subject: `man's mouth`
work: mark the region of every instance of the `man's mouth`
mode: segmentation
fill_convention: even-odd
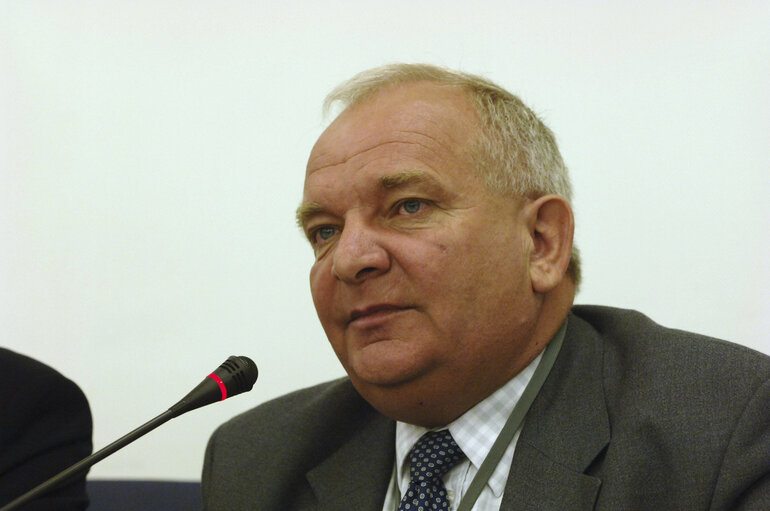
[[[409,309],[410,307],[399,306],[391,304],[377,304],[355,309],[351,312],[348,323],[351,324],[355,323],[362,325],[365,323],[370,323],[382,318],[384,318],[391,314]]]

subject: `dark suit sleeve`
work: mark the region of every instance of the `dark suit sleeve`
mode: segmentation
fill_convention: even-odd
[[[770,510],[770,379],[767,379],[752,396],[737,422],[726,451],[718,479],[711,508],[715,510]]]
[[[77,385],[46,365],[10,351],[0,349],[0,410],[0,506],[7,503],[90,454],[91,450],[92,419],[88,402]],[[82,511],[88,506],[84,475],[23,507],[24,511]]]

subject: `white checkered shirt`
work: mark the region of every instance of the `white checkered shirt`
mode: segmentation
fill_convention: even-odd
[[[455,511],[482,463],[488,454],[510,414],[525,389],[542,357],[542,352],[535,360],[502,387],[472,408],[453,422],[447,426],[454,439],[468,458],[451,469],[443,478],[447,491],[451,511]],[[398,509],[399,494],[403,495],[408,489],[410,477],[407,457],[415,442],[429,429],[397,421],[396,432],[396,465],[385,500],[383,511],[394,511]],[[473,511],[495,511],[499,510],[515,448],[521,428],[520,427],[472,508]]]

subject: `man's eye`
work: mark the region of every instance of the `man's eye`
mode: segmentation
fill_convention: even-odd
[[[327,226],[322,226],[315,230],[313,234],[313,241],[318,242],[316,243],[326,241],[335,235],[337,231],[335,227]]]
[[[423,201],[419,199],[406,199],[401,203],[401,208],[405,213],[410,214],[415,214],[421,209],[423,205]]]

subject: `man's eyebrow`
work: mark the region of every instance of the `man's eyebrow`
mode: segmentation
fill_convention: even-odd
[[[389,190],[416,184],[426,184],[432,187],[438,187],[439,183],[435,178],[423,171],[417,170],[408,170],[382,176],[377,180],[381,188],[385,190]],[[304,228],[310,218],[326,211],[318,202],[312,201],[302,203],[297,209],[295,216],[297,224],[300,228]]]
[[[295,216],[297,224],[300,228],[304,229],[308,219],[314,215],[321,213],[325,210],[323,208],[319,203],[311,201],[312,202],[304,202],[297,208]]]
[[[379,182],[382,188],[387,189],[397,188],[411,184],[422,183],[437,184],[435,179],[423,171],[415,170],[411,170],[385,175],[379,178]]]

